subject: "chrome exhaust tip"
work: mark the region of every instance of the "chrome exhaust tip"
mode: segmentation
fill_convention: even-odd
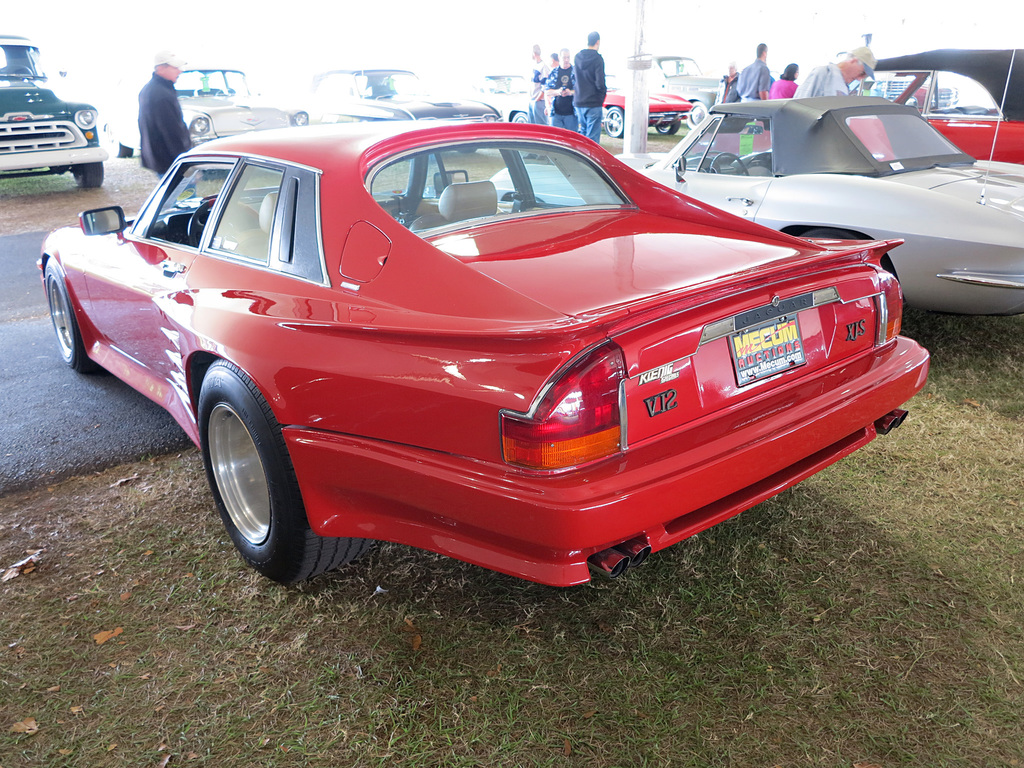
[[[592,571],[611,579],[617,578],[629,568],[631,562],[629,557],[615,548],[610,548],[593,554],[587,559],[588,565]]]
[[[883,435],[887,434],[902,425],[908,415],[908,411],[901,409],[895,409],[879,419],[874,423],[877,433]]]
[[[643,564],[651,553],[651,547],[646,539],[639,537],[627,541],[613,547],[613,549],[623,554],[629,558],[631,568]]]

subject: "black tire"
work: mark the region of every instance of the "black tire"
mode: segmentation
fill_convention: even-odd
[[[529,116],[524,112],[516,112],[511,115],[510,122],[518,124],[524,124],[529,122]]]
[[[46,266],[44,274],[44,281],[50,316],[57,339],[61,357],[68,366],[77,372],[85,374],[100,371],[100,366],[87,356],[80,330],[75,315],[75,311],[66,288],[63,272],[51,259]]]
[[[202,452],[208,479],[222,520],[230,537],[244,560],[262,575],[281,583],[292,583],[308,579],[353,561],[371,547],[371,540],[350,538],[329,538],[318,536],[310,528],[291,460],[279,425],[268,404],[252,381],[236,367],[225,361],[218,361],[208,368],[201,387],[198,414]]]
[[[101,187],[104,179],[104,168],[102,162],[72,165],[72,173],[79,187],[84,188],[97,188]]]
[[[623,137],[625,120],[624,109],[617,107],[610,107],[607,111],[604,117],[604,125],[605,131],[609,137],[617,139]]]
[[[119,158],[129,158],[133,157],[134,153],[134,149],[125,145],[118,143],[116,156]]]
[[[854,232],[836,228],[822,227],[817,227],[806,230],[799,236],[806,239],[830,239],[853,240],[858,240],[871,239]]]
[[[660,124],[655,127],[658,134],[663,135],[675,135],[679,130],[681,126],[681,120],[668,124]]]

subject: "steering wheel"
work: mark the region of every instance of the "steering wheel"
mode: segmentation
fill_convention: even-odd
[[[194,211],[189,220],[187,227],[187,233],[189,244],[195,247],[199,246],[204,228],[207,222],[213,205],[216,199],[216,195],[211,197],[205,198],[198,208]]]
[[[710,167],[710,172],[715,173],[732,173],[732,175],[749,175],[749,172],[743,160],[737,155],[726,152],[721,152],[712,161]],[[724,171],[722,164],[727,163],[731,164],[736,171]]]

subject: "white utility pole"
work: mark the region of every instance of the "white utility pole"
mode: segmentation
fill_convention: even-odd
[[[636,4],[634,53],[627,60],[627,69],[631,74],[627,86],[627,95],[625,110],[624,152],[628,154],[641,154],[647,152],[647,140],[649,111],[647,71],[652,65],[652,56],[644,52],[645,0],[633,0]]]

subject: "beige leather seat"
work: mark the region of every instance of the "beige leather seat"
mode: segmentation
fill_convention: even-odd
[[[235,250],[236,255],[260,261],[266,261],[268,257],[271,230],[278,197],[278,192],[272,192],[265,195],[261,203],[258,215],[258,226],[241,237]]]
[[[497,194],[494,184],[488,180],[473,182],[459,182],[448,185],[441,194],[438,203],[439,214],[427,214],[416,219],[410,227],[411,231],[420,231],[467,219],[492,216],[497,213]]]

